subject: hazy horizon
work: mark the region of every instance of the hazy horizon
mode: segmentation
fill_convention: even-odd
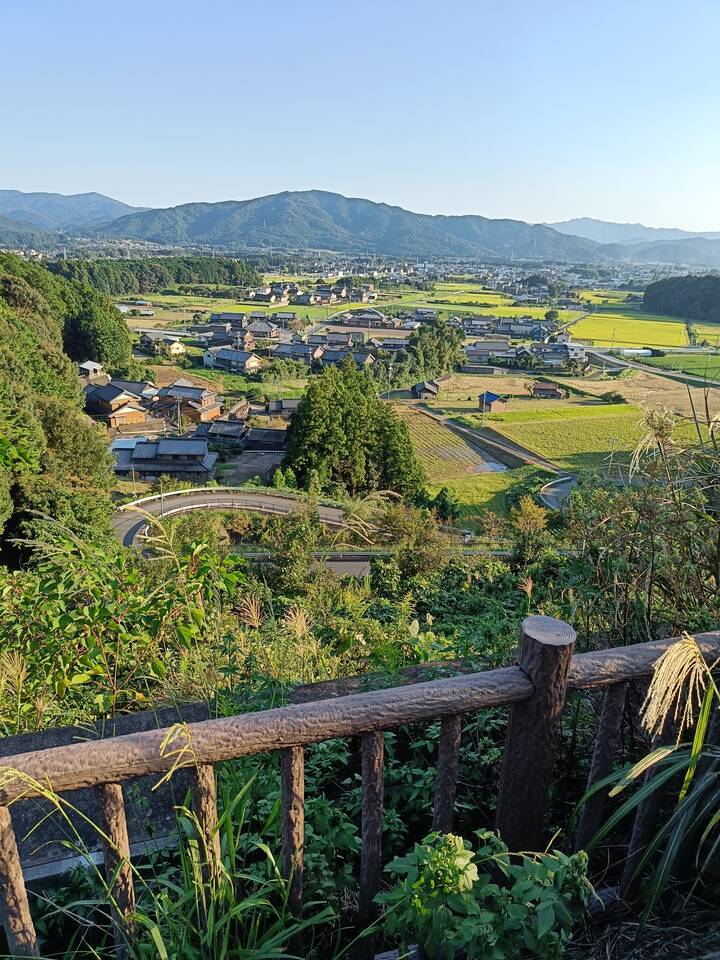
[[[431,214],[471,214],[541,223],[582,217],[696,231],[720,230],[720,196],[714,188],[720,131],[709,119],[716,113],[720,79],[714,48],[720,21],[720,7],[709,0],[690,0],[681,8],[669,0],[639,0],[630,6],[611,0],[600,9],[581,10],[567,0],[556,0],[540,9],[528,0],[477,3],[452,0],[441,9],[425,1],[342,7],[319,0],[300,9],[286,0],[270,0],[259,10],[219,0],[202,15],[186,0],[98,9],[87,0],[70,0],[61,6],[44,1],[3,11],[6,34],[24,41],[6,45],[0,73],[6,91],[0,181],[25,192],[102,193],[135,206],[166,207],[189,202],[252,198],[290,190],[322,189]]]

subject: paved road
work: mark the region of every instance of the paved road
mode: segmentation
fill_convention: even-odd
[[[138,509],[157,517],[163,517],[198,509],[215,509],[240,510],[279,515],[290,513],[299,507],[304,501],[280,495],[233,488],[208,488],[166,494],[161,497],[145,498],[135,502]],[[113,519],[113,526],[116,534],[125,546],[131,546],[137,536],[147,524],[147,519],[129,504],[116,510]],[[331,526],[340,526],[343,521],[342,509],[319,505],[318,512],[321,520]]]
[[[596,364],[619,368],[630,368],[659,376],[682,383],[703,388],[707,387],[720,390],[720,380],[709,380],[695,375],[672,371],[624,358],[617,357],[597,350],[588,349],[587,354]]]
[[[561,508],[570,495],[577,482],[577,477],[570,475],[555,479],[543,486],[539,492],[540,498],[548,509],[558,510]]]

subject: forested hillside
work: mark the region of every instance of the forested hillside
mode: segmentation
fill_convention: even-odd
[[[692,275],[664,279],[650,284],[645,293],[645,304],[651,310],[701,321],[720,322],[720,276],[714,275]]]
[[[448,256],[518,256],[592,260],[605,257],[601,247],[589,240],[564,235],[546,226],[507,219],[494,220],[480,216],[433,216],[415,213],[396,206],[319,190],[285,192],[249,200],[212,203],[191,203],[165,209],[156,209],[121,217],[96,229],[99,236],[132,238],[171,244],[205,244],[226,249],[255,248],[318,249],[365,252],[413,257]]]
[[[136,260],[82,260],[60,261],[50,264],[49,268],[52,272],[71,280],[76,280],[92,286],[103,293],[113,295],[156,292],[175,284],[202,283],[253,286],[260,282],[260,276],[245,262],[227,258],[213,257],[170,257]]]
[[[57,278],[42,267],[8,254],[0,254],[0,481],[0,530],[16,536],[29,510],[51,515],[79,533],[97,533],[105,529],[109,515],[110,462],[103,430],[84,415],[77,371],[72,359],[94,358],[111,365],[127,365],[131,344],[122,318],[107,300],[89,288]]]

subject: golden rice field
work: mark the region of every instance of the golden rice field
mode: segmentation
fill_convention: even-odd
[[[638,348],[649,347],[680,347],[688,345],[689,341],[685,322],[649,314],[641,314],[634,311],[629,313],[613,312],[599,312],[583,317],[571,326],[570,331],[575,339],[588,341],[597,346]]]

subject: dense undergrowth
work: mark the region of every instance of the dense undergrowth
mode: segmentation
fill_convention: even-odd
[[[361,522],[387,543],[387,554],[374,559],[367,582],[340,582],[313,562],[312,550],[322,539],[312,505],[263,528],[276,552],[274,562],[254,568],[230,551],[221,527],[200,525],[197,518],[154,529],[146,556],[78,538],[53,525],[28,551],[24,569],[0,571],[0,614],[4,643],[0,661],[0,730],[6,735],[185,700],[210,699],[219,712],[230,713],[278,704],[291,685],[373,672],[376,682],[392,685],[398,670],[413,664],[467,659],[481,668],[511,663],[521,620],[530,612],[562,617],[578,630],[578,650],[596,649],[713,628],[719,620],[720,537],[717,454],[712,443],[689,452],[675,446],[667,414],[650,415],[635,482],[619,488],[591,478],[580,484],[561,518],[550,518],[531,496],[522,497],[505,530],[510,556],[461,556],[427,511],[378,500]],[[189,814],[181,814],[184,840],[180,850],[138,864],[140,956],[240,958],[283,955],[299,933],[287,910],[287,889],[278,874],[280,777],[277,757],[263,755],[219,766],[224,874],[221,887],[206,888],[198,872],[202,859]],[[332,741],[306,750],[306,909],[302,956],[341,957],[356,934],[360,793],[359,753],[352,741]],[[385,857],[402,856],[431,832],[437,724],[425,724],[386,733],[386,807],[383,832]],[[66,957],[102,954],[110,942],[102,882],[86,871],[70,886],[42,889],[35,896],[45,948]],[[455,830],[465,838],[492,827],[498,766],[505,734],[506,712],[494,709],[464,719]],[[574,694],[564,714],[548,820],[558,849],[570,850],[572,812],[582,796],[596,727],[597,699]],[[569,928],[558,890],[544,899],[540,888],[533,911],[523,899],[526,919],[537,935],[556,932],[545,954],[528,941],[514,947],[513,908],[498,935],[513,948],[551,958],[562,956]],[[619,819],[591,863],[590,878],[605,883],[618,882],[623,867],[613,852],[627,839]],[[631,707],[643,698],[641,689],[632,693],[623,727],[621,761],[635,761],[648,749],[648,738]],[[540,857],[535,878],[541,889],[558,865]],[[413,935],[410,915],[402,931],[389,924],[385,944]],[[454,900],[453,916],[472,907]],[[610,811],[620,810],[623,796],[610,800]]]

